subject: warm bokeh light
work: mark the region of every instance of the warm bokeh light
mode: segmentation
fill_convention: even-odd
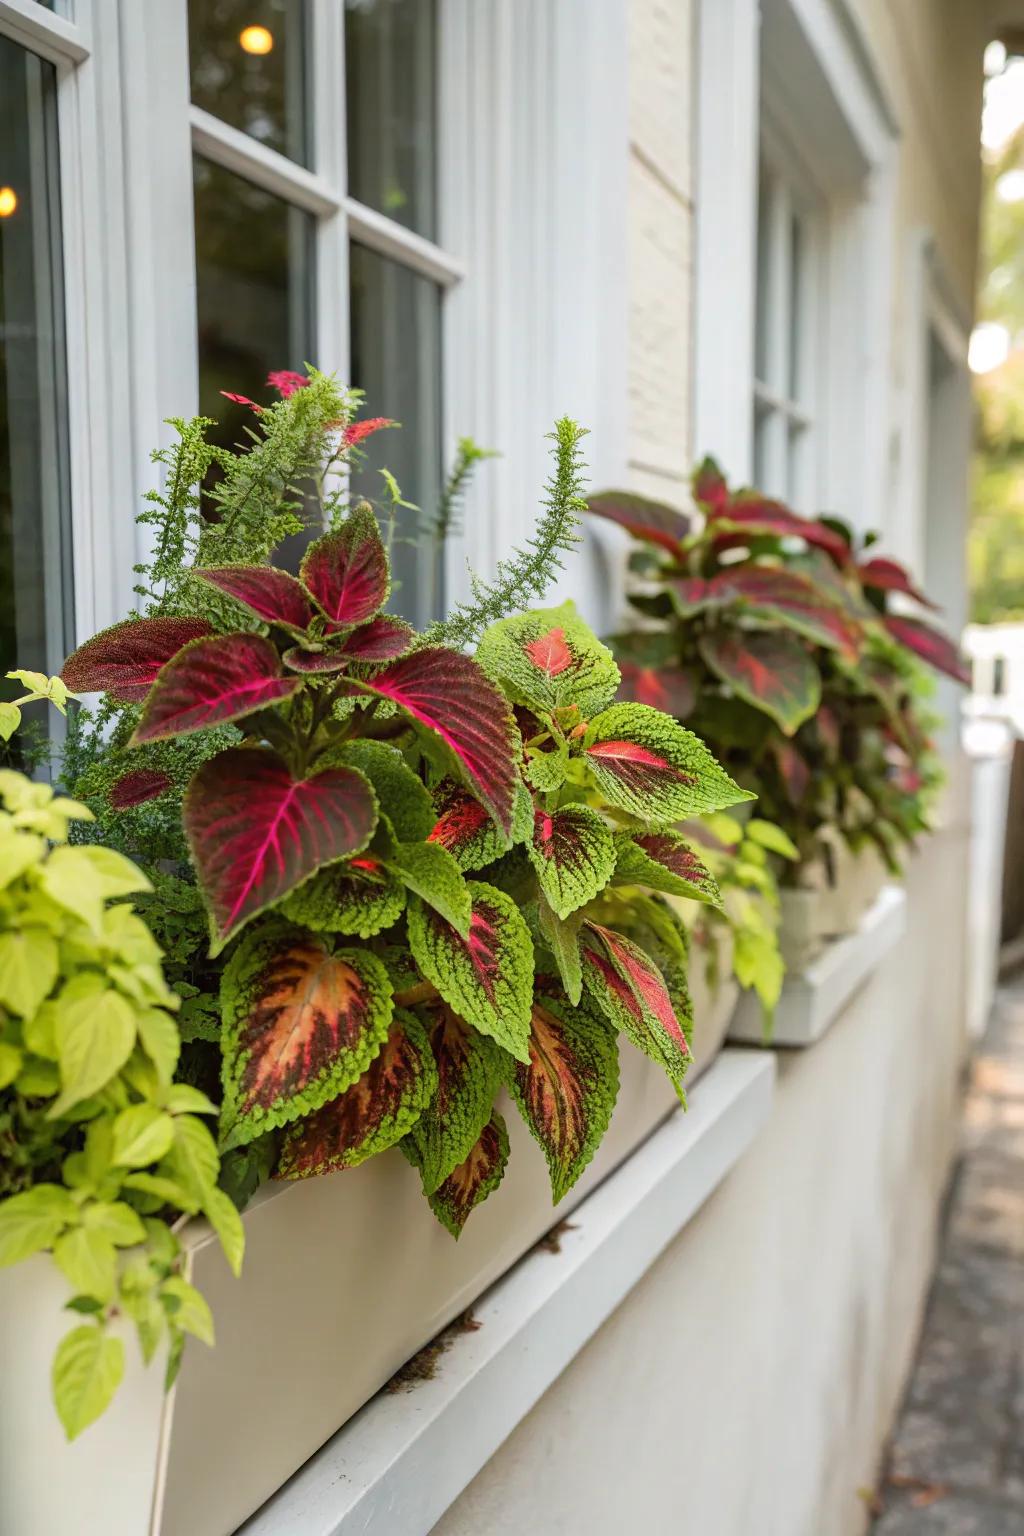
[[[239,42],[243,50],[249,54],[261,56],[269,54],[272,50],[274,45],[273,35],[268,28],[260,25],[249,25],[240,33]]]
[[[3,185],[0,189],[0,218],[7,218],[16,211],[18,204],[18,198],[13,188]]]
[[[992,322],[984,322],[975,326],[970,338],[968,360],[971,371],[979,375],[990,372],[1004,363],[1009,355],[1010,347],[1010,334],[1005,326]]]

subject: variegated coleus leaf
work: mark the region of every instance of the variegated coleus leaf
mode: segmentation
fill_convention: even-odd
[[[792,804],[800,805],[810,785],[810,768],[801,752],[790,741],[776,740],[770,743],[770,750],[775,759],[787,795]]]
[[[694,498],[711,516],[724,510],[730,499],[727,483],[717,462],[710,456],[705,456],[692,475],[691,486]]]
[[[784,632],[723,629],[708,632],[699,642],[701,655],[712,672],[730,687],[735,694],[773,718],[786,735],[793,735],[802,723],[813,715],[821,700],[821,674],[807,646],[796,636]]]
[[[721,894],[714,879],[692,847],[681,837],[670,831],[642,834],[620,834],[616,840],[617,856],[614,883],[642,885],[650,889],[686,897],[721,908]]]
[[[889,635],[930,665],[962,684],[969,685],[971,681],[970,670],[963,660],[955,644],[943,633],[920,621],[894,615],[886,615],[884,622]]]
[[[438,844],[451,854],[463,872],[472,872],[493,863],[514,844],[524,842],[531,835],[533,819],[533,801],[525,786],[520,783],[517,788],[511,833],[508,837],[500,831],[479,801],[451,780],[446,778],[434,791],[433,800],[437,817],[428,835],[428,841]]]
[[[709,509],[712,533],[716,537],[737,532],[748,538],[767,536],[782,538],[800,537],[808,545],[825,550],[838,565],[848,564],[850,557],[849,545],[839,534],[822,522],[805,518],[780,503],[764,499],[753,492],[732,498]]]
[[[196,569],[192,574],[233,599],[262,621],[291,629],[305,630],[311,622],[314,610],[311,602],[301,583],[289,573],[272,566],[252,566],[236,565]]]
[[[237,720],[293,696],[302,686],[301,678],[285,676],[277,651],[267,639],[255,634],[243,632],[201,638],[184,647],[162,668],[147,697],[130,746],[171,738]]]
[[[585,805],[574,804],[551,812],[539,810],[535,811],[533,836],[527,851],[545,896],[555,914],[562,919],[594,898],[608,882],[615,867],[616,854],[613,834],[600,815]]]
[[[223,1083],[222,1129],[227,1145],[240,1145],[269,1130],[306,1116],[347,1089],[366,1071],[387,1038],[393,1012],[391,983],[381,961],[367,950],[330,950],[324,941],[277,921],[246,935],[227,962],[221,984]]]
[[[610,491],[588,498],[588,508],[590,512],[615,523],[623,528],[635,538],[661,547],[674,557],[678,557],[691,526],[689,518],[674,508],[630,492]]]
[[[448,922],[420,902],[411,903],[408,915],[408,934],[411,951],[423,976],[436,987],[442,998],[464,1019],[524,1062],[526,1058],[534,969],[533,944],[526,924],[512,897],[485,883],[473,881],[467,883],[473,903],[468,937],[464,938]]]
[[[296,779],[283,758],[269,748],[232,748],[203,763],[189,784],[183,803],[184,826],[200,886],[210,915],[214,954],[253,916],[280,901],[323,866],[364,850],[377,822],[376,800],[368,781],[353,767],[330,768],[305,779]]]
[[[406,895],[402,882],[376,857],[365,854],[326,867],[304,882],[281,903],[280,910],[289,920],[318,932],[369,938],[393,926],[405,909]]]
[[[124,621],[95,635],[67,658],[60,676],[70,691],[81,693],[104,692],[119,702],[139,702],[145,698],[161,668],[188,643],[213,633],[211,625],[203,619],[184,617],[156,617]]]
[[[607,801],[648,824],[663,825],[754,798],[732,781],[697,736],[661,712],[640,704],[615,704],[595,718],[583,738],[583,758]]]
[[[621,681],[617,698],[621,702],[637,702],[662,710],[678,719],[683,719],[692,712],[697,700],[697,679],[678,664],[678,639],[672,631],[638,631],[613,636],[609,641],[620,669]]]
[[[677,1017],[662,973],[647,954],[624,935],[594,923],[587,923],[582,932],[582,952],[585,989],[603,1014],[645,1054],[662,1066],[684,1103],[682,1083],[691,1059],[683,1025]]]
[[[519,740],[506,698],[473,659],[442,647],[425,647],[390,665],[358,684],[358,690],[390,700],[429,732],[428,740],[444,749],[446,760],[482,802],[505,836],[510,832],[515,794],[519,779],[518,768]]]
[[[373,617],[386,601],[390,588],[388,561],[375,515],[369,504],[362,502],[355,506],[340,529],[324,535],[308,547],[300,568],[301,581],[333,625],[346,626],[362,624]]]
[[[496,1043],[469,1026],[442,1000],[420,1008],[437,1074],[437,1091],[409,1133],[403,1148],[419,1170],[424,1193],[430,1196],[468,1156],[490,1118],[496,1094],[506,1079],[508,1057]]]
[[[861,624],[851,613],[846,603],[841,603],[834,592],[802,570],[760,565],[746,565],[719,573],[708,585],[728,601],[738,601],[748,617],[782,624],[822,646],[839,651],[847,660],[856,660],[864,636]]]
[[[607,1129],[617,1096],[619,1077],[616,1031],[597,1010],[568,1006],[554,981],[539,977],[532,1012],[528,1064],[514,1063],[508,1087],[528,1127],[545,1154],[551,1182],[553,1202],[557,1204],[573,1186],[591,1160]]]
[[[431,1208],[443,1226],[458,1240],[469,1216],[500,1184],[507,1164],[509,1149],[508,1133],[503,1117],[495,1110],[466,1159],[458,1165],[429,1198]]]
[[[536,610],[496,622],[484,632],[475,655],[487,674],[510,691],[515,700],[550,714],[574,709],[579,712],[572,724],[587,719],[611,701],[619,686],[619,671],[611,652],[595,638],[570,601],[557,608]]]
[[[914,583],[908,571],[901,564],[888,558],[876,556],[861,563],[856,570],[862,586],[879,591],[896,591],[911,597],[923,606],[932,609],[937,607]]]
[[[402,1011],[394,1017],[383,1046],[360,1077],[342,1094],[324,1104],[310,1116],[289,1128],[285,1136],[277,1168],[277,1177],[295,1179],[352,1168],[396,1144],[411,1130],[436,1093],[439,1078],[425,1029],[411,1014]]]

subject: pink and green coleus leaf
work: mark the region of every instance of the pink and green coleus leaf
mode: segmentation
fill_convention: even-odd
[[[785,506],[753,494],[738,496],[709,510],[712,536],[740,533],[747,537],[771,536],[782,538],[800,537],[807,545],[825,550],[838,565],[848,564],[850,557],[849,545],[843,537],[824,523],[802,517]]]
[[[123,810],[143,804],[165,793],[173,785],[170,777],[162,771],[153,769],[135,769],[121,776],[111,787],[109,797],[111,807],[116,810]]]
[[[450,780],[444,780],[433,794],[438,816],[427,836],[429,842],[438,844],[449,852],[463,872],[471,872],[493,863],[514,844],[525,841],[531,833],[533,820],[533,801],[525,786],[520,784],[517,789],[511,834],[507,836],[501,832],[478,800]]]
[[[729,686],[737,696],[772,717],[786,735],[793,735],[802,723],[813,715],[821,700],[821,674],[806,644],[798,637],[784,632],[719,629],[703,635],[699,644],[702,657],[713,673]]]
[[[276,1171],[279,1178],[299,1179],[354,1167],[397,1143],[411,1130],[436,1093],[439,1078],[425,1029],[410,1013],[400,1011],[393,1019],[385,1043],[360,1077],[344,1092],[287,1130]]]
[[[678,664],[679,642],[674,630],[638,631],[611,637],[610,643],[620,669],[621,681],[617,698],[621,702],[636,702],[660,709],[678,719],[683,719],[692,712],[697,700],[697,683],[694,675]]]
[[[500,1184],[507,1164],[509,1149],[508,1133],[503,1117],[495,1110],[466,1159],[458,1165],[429,1198],[430,1207],[443,1226],[458,1240],[469,1216]]]
[[[617,839],[617,861],[615,871],[615,884],[645,885],[649,889],[690,898],[720,908],[722,904],[721,894],[715,880],[692,847],[673,831],[620,835]]]
[[[202,638],[187,645],[162,668],[146,700],[141,717],[130,744],[137,745],[178,736],[237,720],[290,697],[302,686],[299,678],[285,676],[276,649],[267,639],[255,634],[243,632]]]
[[[531,1015],[529,1063],[513,1062],[508,1087],[530,1131],[544,1152],[550,1175],[553,1202],[557,1204],[574,1185],[591,1160],[606,1131],[617,1097],[619,1078],[616,1031],[595,1009],[573,1009],[558,993],[557,984],[540,977]]]
[[[751,565],[721,572],[708,585],[728,601],[736,600],[750,617],[780,623],[824,647],[837,650],[849,660],[857,659],[863,634],[861,625],[837,599],[835,594],[803,571],[771,566]]]
[[[930,665],[960,683],[970,685],[971,674],[957,647],[946,635],[921,621],[894,615],[887,615],[884,621],[886,629],[893,638]]]
[[[311,622],[314,609],[301,583],[289,573],[272,566],[253,566],[235,565],[197,569],[193,574],[241,604],[258,618],[267,623],[280,625],[290,629],[305,630]]]
[[[364,949],[331,951],[323,941],[281,923],[271,923],[245,936],[226,964],[221,986],[223,1075],[222,1128],[227,1145],[240,1145],[265,1132],[308,1115],[355,1083],[372,1063],[388,1036],[393,1012],[391,983],[381,960]]]
[[[445,754],[506,835],[510,832],[515,794],[518,783],[518,735],[505,697],[473,659],[442,647],[425,647],[394,663],[357,685],[361,691],[393,701],[445,748]]]
[[[574,804],[551,812],[535,811],[533,838],[526,849],[547,901],[556,915],[562,920],[594,898],[610,879],[615,867],[616,857],[614,837],[609,827],[597,812],[587,806]]]
[[[390,588],[388,561],[373,509],[366,502],[355,505],[341,528],[326,534],[309,546],[300,568],[302,582],[331,623],[344,626],[361,624],[373,617],[386,601]]]
[[[633,493],[622,491],[610,491],[588,498],[588,511],[615,523],[639,540],[659,546],[676,558],[680,553],[682,545],[691,530],[690,518],[674,508]]]
[[[437,1078],[437,1091],[415,1124],[403,1148],[419,1170],[424,1193],[429,1196],[468,1157],[490,1119],[495,1098],[507,1075],[507,1055],[488,1037],[471,1028],[440,1000],[422,1011],[421,1016],[427,1030]]]
[[[155,617],[124,621],[95,635],[67,658],[60,676],[70,691],[81,693],[105,692],[120,702],[135,703],[144,699],[162,667],[187,644],[212,633],[212,626],[204,619],[185,617]]]
[[[282,653],[282,660],[286,668],[290,671],[305,675],[324,675],[344,672],[348,669],[350,658],[339,648],[314,649],[297,645],[289,648]]]
[[[557,608],[538,610],[498,621],[489,627],[481,638],[475,657],[486,673],[510,692],[514,700],[550,714],[562,710],[577,709],[579,719],[586,719],[614,699],[620,680],[619,670],[609,649],[600,643],[577,613],[571,600]]]
[[[473,905],[468,934],[465,938],[437,913],[418,902],[411,904],[408,915],[408,934],[411,951],[420,971],[458,1015],[525,1062],[526,1058],[534,969],[533,943],[526,924],[512,897],[485,883],[472,881],[467,883]]]
[[[908,571],[900,563],[884,557],[876,556],[865,561],[858,566],[857,573],[863,587],[881,591],[893,591],[903,593],[927,608],[933,609],[937,607],[914,583]]]
[[[682,1099],[682,1081],[692,1059],[683,1026],[677,1017],[662,974],[647,954],[622,934],[593,923],[584,926],[582,948],[585,988],[600,1010],[616,1029],[621,1029],[638,1049],[662,1066]]]
[[[726,480],[717,462],[710,456],[705,456],[694,472],[691,484],[694,498],[711,516],[724,511],[728,504],[730,496]]]
[[[258,913],[280,901],[322,867],[364,850],[378,821],[376,801],[368,780],[352,767],[330,768],[308,778],[295,778],[285,761],[275,751],[259,748],[231,748],[204,763],[188,785],[183,806],[184,827],[200,885],[211,917],[212,952],[216,954],[237,930]]]
[[[666,715],[641,704],[615,704],[592,720],[583,740],[583,756],[589,770],[609,803],[650,824],[663,825],[754,798],[732,781],[697,736]]]
[[[404,885],[376,857],[362,855],[325,867],[301,884],[281,904],[280,910],[285,917],[314,931],[369,938],[393,926],[405,909],[406,899]]]

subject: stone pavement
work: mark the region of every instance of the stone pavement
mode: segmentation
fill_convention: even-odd
[[[1024,1536],[1024,977],[1016,977],[1001,990],[989,1029],[976,1060],[966,1110],[964,1156],[952,1192],[946,1232],[913,1376],[891,1443],[871,1536]]]

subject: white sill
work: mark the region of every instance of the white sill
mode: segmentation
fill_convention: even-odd
[[[906,921],[906,891],[900,886],[885,886],[852,933],[829,942],[821,955],[804,972],[787,978],[776,1012],[772,1037],[765,1042],[761,1009],[752,993],[743,994],[728,1032],[732,1042],[776,1046],[808,1046],[820,1038],[841,1013],[852,996],[903,935]]]
[[[726,1049],[693,1089],[690,1110],[676,1112],[573,1212],[558,1253],[533,1250],[483,1296],[473,1309],[480,1328],[459,1335],[440,1361],[436,1377],[398,1394],[378,1394],[312,1458],[236,1534],[245,1536],[425,1536],[738,1161],[769,1116],[774,1088],[774,1057]]]

